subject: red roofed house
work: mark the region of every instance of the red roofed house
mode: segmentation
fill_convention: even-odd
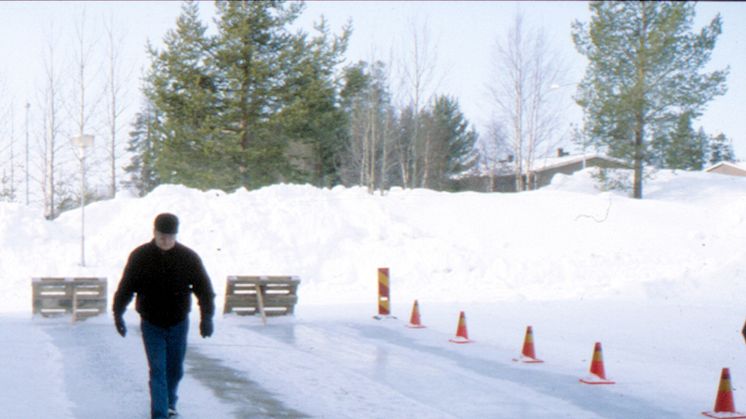
[[[746,177],[746,164],[742,163],[738,163],[728,162],[723,161],[716,164],[708,168],[704,169],[705,172],[722,174],[724,175],[739,176]]]

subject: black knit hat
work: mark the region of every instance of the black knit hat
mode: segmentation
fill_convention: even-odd
[[[178,230],[179,222],[178,217],[170,213],[160,213],[155,219],[154,224],[155,230],[161,233],[166,234],[177,234]]]

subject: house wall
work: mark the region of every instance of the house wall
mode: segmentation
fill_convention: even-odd
[[[537,188],[543,187],[549,185],[554,175],[560,173],[570,175],[584,168],[583,161],[569,164],[541,171],[536,173],[535,182]],[[626,168],[625,164],[596,157],[591,157],[585,161],[585,167],[614,168]]]
[[[534,183],[534,188],[540,188],[549,185],[554,175],[560,173],[570,175],[583,169],[583,161],[575,163],[569,164],[535,173],[533,181]],[[586,160],[586,168],[593,165],[589,164],[590,160]]]
[[[483,176],[470,176],[452,180],[450,188],[453,191],[497,192],[516,192],[515,175],[500,175],[495,177]]]
[[[500,192],[516,192],[515,175],[502,175],[496,176],[492,179],[488,176],[471,176],[453,180],[450,187],[452,191]],[[584,168],[582,160],[577,162],[564,165],[536,172],[534,179],[534,189],[549,185],[553,176],[558,173],[570,175]],[[627,168],[624,164],[597,157],[590,157],[585,162],[585,167],[618,168]]]

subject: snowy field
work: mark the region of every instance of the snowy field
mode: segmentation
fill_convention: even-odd
[[[589,172],[559,178],[543,190],[518,194],[441,193],[425,190],[392,190],[384,196],[367,194],[365,190],[286,185],[229,193],[163,186],[142,199],[122,194],[113,200],[90,204],[86,209],[86,267],[80,267],[80,211],[71,211],[50,222],[22,205],[0,203],[0,360],[0,418],[148,418],[147,367],[133,305],[125,316],[131,332],[123,339],[116,334],[110,315],[71,325],[70,318],[44,319],[31,317],[31,278],[43,276],[99,276],[108,278],[110,298],[130,250],[151,238],[153,217],[166,210],[181,217],[180,241],[201,254],[217,292],[220,312],[227,275],[297,275],[302,279],[295,317],[271,318],[265,327],[259,319],[217,315],[215,337],[201,340],[197,333],[198,316],[194,315],[179,409],[185,418],[695,418],[713,409],[722,367],[730,367],[736,408],[746,412],[746,343],[740,333],[746,313],[746,179],[714,174],[660,171],[645,185],[646,200],[631,200],[621,193],[596,191]],[[398,319],[375,320],[378,267],[390,267],[392,312]],[[595,342],[602,342],[606,373],[615,385],[589,386],[577,380],[588,375]],[[536,351],[543,364],[516,363],[528,324],[533,327]],[[452,344],[460,311],[464,310],[471,344]],[[406,328],[414,299],[418,300],[424,329]]]

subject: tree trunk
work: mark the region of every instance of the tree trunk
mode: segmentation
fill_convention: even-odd
[[[377,123],[376,118],[376,109],[373,104],[369,109],[369,121],[371,129],[370,136],[369,152],[368,181],[368,191],[371,195],[375,191],[376,175],[376,140],[377,132],[376,127]],[[378,104],[377,95],[374,95],[374,104]]]
[[[430,153],[431,155],[431,137],[432,133],[431,130],[427,130],[425,134],[425,138],[423,156],[424,160],[423,165],[423,173],[422,178],[421,187],[426,188],[430,188],[429,182],[430,172],[432,163]]]
[[[644,98],[646,69],[646,63],[644,59],[645,55],[640,53],[637,64],[637,70],[636,103],[637,108],[635,134],[634,155],[634,170],[633,193],[633,198],[638,199],[642,199],[643,166],[644,148],[645,104]],[[642,3],[642,26],[640,29],[640,41],[639,50],[644,52],[647,48],[647,43],[648,23],[645,5]]]
[[[634,163],[634,175],[633,198],[638,199],[642,199],[642,188],[643,166],[643,141],[644,127],[641,114],[638,115],[637,128],[635,131]]]

